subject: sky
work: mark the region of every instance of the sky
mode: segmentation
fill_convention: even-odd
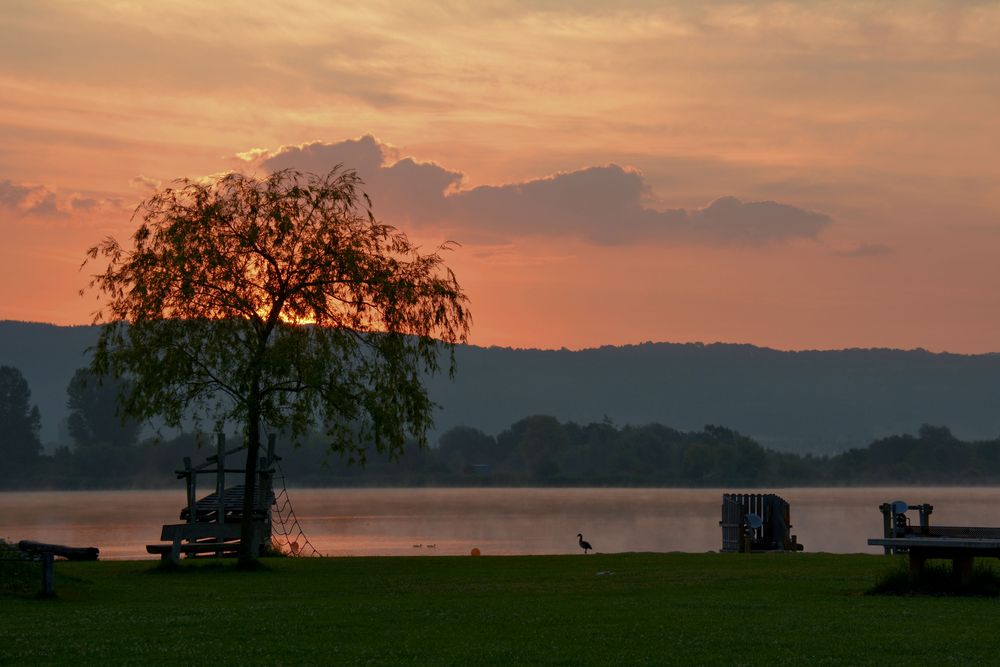
[[[125,241],[137,225],[130,217],[138,203],[175,179],[239,170],[259,174],[289,166],[322,173],[342,162],[364,178],[378,216],[430,249],[449,239],[461,245],[445,256],[470,298],[474,322],[470,342],[481,345],[574,349],[650,341],[747,343],[784,349],[893,347],[969,353],[1000,352],[1000,45],[1000,5],[996,2],[515,2],[371,2],[350,4],[300,0],[277,3],[4,0],[0,16],[0,319],[87,324],[98,304],[80,268],[86,249],[109,235]]]

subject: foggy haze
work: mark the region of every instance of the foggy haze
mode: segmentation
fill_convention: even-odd
[[[617,489],[609,488],[533,489],[475,489],[290,489],[289,494],[305,534],[321,554],[333,556],[466,555],[475,547],[485,555],[554,554],[580,553],[575,536],[581,532],[598,553],[635,552],[703,552],[721,549],[720,513],[722,489]],[[158,542],[161,524],[177,522],[184,495],[178,491],[0,492],[0,537],[99,547],[103,559],[149,558],[144,545]],[[774,491],[790,503],[792,530],[807,552],[880,553],[881,549],[866,546],[867,538],[882,536],[880,503],[896,500],[935,505],[930,525],[1000,526],[1000,490],[993,488],[815,488],[781,489]]]

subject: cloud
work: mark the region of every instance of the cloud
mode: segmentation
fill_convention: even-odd
[[[678,224],[678,232],[709,241],[731,243],[762,244],[796,238],[816,238],[820,231],[832,221],[828,215],[772,201],[744,202],[734,197],[723,197],[714,201],[704,209],[686,212],[688,220]]]
[[[146,176],[140,174],[130,179],[129,184],[131,187],[142,190],[153,191],[159,189],[162,184],[161,180]]]
[[[247,162],[252,162],[268,155],[269,153],[268,149],[256,147],[245,151],[236,153],[236,157],[241,160]]]
[[[18,215],[26,217],[50,217],[64,215],[57,205],[55,193],[41,185],[30,185],[15,183],[9,180],[0,180],[0,206]]]
[[[377,216],[391,223],[446,226],[456,239],[498,242],[524,237],[565,236],[582,238],[604,246],[638,243],[670,243],[757,246],[802,238],[813,239],[832,221],[828,215],[773,201],[744,202],[732,196],[720,197],[701,209],[654,209],[645,204],[651,189],[640,171],[615,164],[591,167],[522,182],[462,189],[463,174],[430,162],[420,162],[408,157],[400,158],[397,151],[369,134],[360,138],[336,143],[314,142],[297,146],[285,146],[272,153],[257,153],[257,164],[268,171],[291,168],[323,174],[339,163],[358,171],[375,203]]]
[[[338,164],[345,164],[356,170],[367,181],[378,178],[386,163],[390,161],[395,162],[398,158],[397,152],[390,146],[381,142],[371,135],[365,135],[357,139],[346,140],[336,143],[317,141],[296,146],[283,146],[273,153],[259,148],[251,150],[260,157],[262,166],[270,171],[291,168],[318,173],[324,173]]]
[[[454,221],[454,205],[449,196],[461,186],[463,174],[447,170],[434,163],[419,162],[411,158],[400,159],[395,148],[379,141],[370,134],[360,138],[334,143],[315,142],[299,146],[283,147],[262,159],[258,164],[268,171],[290,168],[316,173],[325,173],[339,164],[356,170],[365,182],[365,189],[374,199],[376,216],[397,224],[407,223],[416,225],[431,224]]]
[[[45,219],[49,220],[91,216],[101,213],[118,215],[125,211],[125,205],[120,199],[89,196],[76,192],[65,195],[59,195],[44,185],[18,183],[5,179],[0,181],[0,210],[6,211],[24,219]]]

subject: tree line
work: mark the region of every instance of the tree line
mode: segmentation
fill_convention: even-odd
[[[293,448],[290,436],[278,435],[282,469],[290,486],[424,485],[557,485],[740,487],[894,484],[984,484],[1000,482],[1000,440],[961,441],[944,426],[923,425],[916,434],[896,435],[874,441],[868,446],[829,456],[801,455],[769,449],[752,439],[726,427],[709,425],[698,431],[680,431],[661,424],[619,426],[608,420],[587,424],[563,422],[551,416],[537,415],[521,419],[494,436],[468,425],[445,431],[435,446],[423,447],[409,441],[396,457],[368,451],[366,465],[356,465],[330,450],[321,434],[306,434]],[[177,484],[174,474],[185,455],[196,459],[212,454],[215,440],[211,434],[186,433],[168,438],[141,437],[141,423],[121,418],[114,407],[123,385],[114,381],[99,381],[85,369],[79,369],[67,387],[68,429],[75,445],[44,454],[38,436],[41,415],[31,403],[29,386],[16,368],[0,366],[0,485],[4,488],[139,488],[170,487]],[[230,443],[239,443],[242,435],[230,434]]]

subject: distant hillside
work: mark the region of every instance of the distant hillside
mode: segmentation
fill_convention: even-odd
[[[33,402],[39,407],[42,419],[42,443],[60,442],[67,445],[71,443],[61,423],[66,418],[66,388],[75,370],[89,362],[85,350],[95,343],[99,328],[91,326],[61,327],[52,325],[6,321],[0,321],[0,365],[16,366],[24,375],[31,389]]]
[[[469,425],[494,435],[527,414],[548,414],[565,421],[594,422],[607,417],[618,425],[657,422],[682,430],[697,430],[708,424],[722,425],[748,435],[767,447],[791,451],[834,452],[865,446],[879,437],[916,431],[922,423],[947,425],[962,439],[992,439],[1000,435],[1000,355],[933,354],[922,350],[859,350],[784,352],[747,345],[658,343],[577,351],[516,350],[467,346],[458,350],[458,375],[454,383],[440,377],[430,380],[431,396],[444,407],[437,418],[437,435],[456,425]],[[0,322],[0,364],[17,366],[25,374],[42,415],[44,442],[68,441],[59,428],[65,416],[66,386],[74,370],[87,362],[83,351],[96,340],[97,328]]]
[[[459,352],[459,380],[450,385],[437,379],[432,383],[435,397],[446,408],[439,425],[468,424],[493,434],[524,414],[546,414],[583,423],[608,418],[618,424],[662,423],[681,430],[697,430],[708,424],[722,425],[748,435],[767,447],[792,451],[835,452],[866,445],[879,437],[916,431],[922,423],[949,425],[959,438],[990,439],[1000,434],[1000,355],[961,355],[881,349],[863,350],[785,352],[745,345],[657,344],[588,349],[579,352],[465,348]]]

